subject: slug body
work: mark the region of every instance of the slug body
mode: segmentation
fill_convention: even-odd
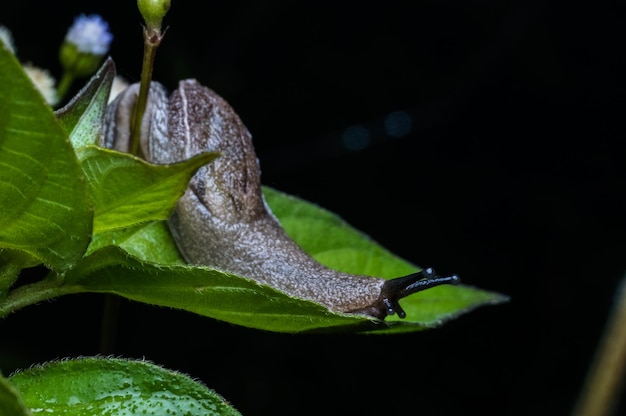
[[[141,150],[145,159],[153,163],[168,164],[185,160],[201,152],[214,151],[221,153],[214,161],[198,170],[178,204],[169,222],[169,227],[181,253],[188,263],[209,266],[253,279],[293,296],[310,300],[324,305],[335,312],[364,314],[381,319],[396,312],[400,317],[406,316],[397,299],[427,288],[448,283],[454,284],[459,282],[458,276],[436,277],[431,269],[393,280],[343,273],[323,266],[300,248],[285,232],[265,201],[262,193],[259,164],[254,150],[250,133],[228,103],[210,89],[193,80],[183,80],[168,98],[165,89],[157,82],[152,83],[147,109],[142,121]],[[109,105],[105,122],[104,146],[123,151],[127,149],[131,129],[130,122],[138,91],[138,84],[134,84],[122,93]]]

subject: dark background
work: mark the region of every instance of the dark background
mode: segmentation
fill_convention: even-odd
[[[466,284],[510,295],[510,303],[480,308],[437,329],[400,336],[311,335],[274,334],[238,327],[185,313],[124,301],[115,355],[147,359],[198,378],[226,398],[245,415],[286,414],[564,415],[571,412],[609,313],[615,289],[626,270],[624,185],[626,181],[624,126],[624,5],[617,2],[555,4],[541,1],[509,2],[282,2],[230,1],[186,2],[175,0],[165,22],[170,26],[157,58],[154,78],[173,89],[179,79],[196,78],[228,100],[253,134],[265,184],[325,206],[394,252],[417,265],[434,267],[439,274],[458,273]],[[141,63],[141,20],[134,1],[84,1],[40,2],[23,0],[4,5],[0,22],[13,30],[19,59],[47,67],[59,78],[57,47],[78,13],[100,13],[115,35],[110,53],[123,77],[137,82]],[[82,294],[27,308],[0,322],[0,364],[3,373],[55,358],[97,354],[103,297]],[[387,120],[398,111],[411,125],[399,138],[384,128]]]

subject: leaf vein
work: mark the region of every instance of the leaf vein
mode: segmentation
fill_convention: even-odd
[[[36,197],[35,199],[44,203],[47,204],[53,205],[66,210],[69,211],[73,211],[73,208],[67,205],[60,203],[60,202],[47,199],[40,197]]]

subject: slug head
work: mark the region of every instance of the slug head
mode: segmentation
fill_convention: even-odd
[[[375,303],[364,309],[353,312],[366,314],[383,320],[386,316],[396,314],[401,318],[406,318],[406,313],[399,304],[399,299],[414,293],[419,292],[437,286],[445,284],[450,284],[455,285],[460,283],[460,278],[456,275],[441,277],[436,275],[432,268],[428,268],[419,272],[402,277],[391,279],[386,281],[383,286],[380,295]]]

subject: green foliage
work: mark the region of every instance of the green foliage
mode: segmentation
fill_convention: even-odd
[[[111,87],[115,74],[115,67],[111,58],[108,58],[99,70],[72,100],[64,107],[55,112],[59,121],[64,127],[70,138],[72,144],[74,148],[79,148],[83,146],[98,144],[98,138],[102,133],[103,124],[102,123],[106,109],[107,102],[111,91]]]
[[[24,403],[22,398],[16,388],[8,382],[9,381],[0,375],[0,415],[21,416],[30,416],[32,415]]]
[[[32,408],[45,414],[82,415],[221,415],[234,416],[240,414],[219,395],[198,382],[183,374],[166,369],[145,361],[106,358],[82,358],[52,362],[16,373],[9,378],[10,383],[18,389],[24,401]],[[19,406],[18,399],[3,394],[3,384],[0,382],[0,407]],[[11,386],[5,386],[5,390],[12,391]],[[10,415],[21,413],[0,413]]]
[[[31,304],[64,295],[91,292],[112,294],[148,304],[171,307],[250,328],[287,333],[345,331],[382,334],[416,331],[437,326],[479,306],[506,302],[507,296],[464,285],[436,287],[410,296],[401,301],[408,319],[392,316],[383,321],[360,315],[335,313],[320,304],[290,296],[247,278],[207,267],[187,265],[181,257],[165,223],[196,170],[220,155],[206,152],[178,164],[154,165],[132,155],[99,147],[105,110],[116,68],[110,58],[66,107],[54,113],[31,83],[12,54],[0,46],[0,160],[0,318]],[[0,377],[0,414],[29,415],[27,407],[65,414],[148,414],[155,409],[194,414],[239,414],[219,396],[186,376],[143,362],[112,359],[79,359],[52,363],[25,371],[6,379]],[[313,204],[265,186],[264,197],[289,235],[318,261],[330,267],[351,273],[392,278],[420,271],[417,266],[399,258],[344,222],[341,218]],[[39,281],[24,285],[19,279],[21,269],[43,264],[50,272]]]
[[[83,172],[87,180],[94,208],[94,236],[109,231],[118,230],[155,220],[166,220],[170,215],[173,208],[185,189],[190,176],[200,167],[216,157],[217,153],[207,153],[201,154],[181,163],[168,165],[152,165],[132,155],[93,146],[87,146],[77,150]]]
[[[55,271],[63,272],[77,263],[85,252],[90,239],[92,223],[92,215],[85,181],[77,159],[64,129],[57,120],[53,112],[26,76],[14,56],[4,48],[0,46],[0,83],[3,87],[0,105],[0,247],[26,252]]]
[[[69,245],[64,253],[55,250],[57,258],[51,274],[41,282],[9,292],[4,304],[0,298],[0,313],[5,314],[38,300],[72,293],[91,292],[110,293],[150,304],[172,307],[248,327],[281,332],[298,332],[337,329],[358,331],[401,332],[432,327],[481,305],[505,301],[501,295],[465,286],[442,286],[413,295],[403,300],[403,306],[409,313],[409,319],[389,318],[383,322],[363,316],[333,313],[319,304],[291,297],[270,287],[261,285],[247,278],[204,267],[184,265],[164,224],[195,171],[219,155],[206,152],[179,164],[153,165],[131,155],[95,146],[101,135],[105,104],[114,74],[114,65],[108,60],[86,87],[58,114],[63,123],[63,129],[43,101],[34,99],[35,94],[15,61],[8,58],[3,66],[6,78],[17,79],[25,92],[14,91],[2,101],[16,120],[20,120],[20,110],[16,103],[33,101],[28,114],[38,114],[45,121],[22,123],[15,135],[10,124],[3,128],[6,143],[21,142],[20,156],[29,161],[37,161],[50,153],[65,157],[73,168],[57,173],[65,182],[81,184],[64,188],[41,177],[23,175],[21,159],[12,157],[13,152],[3,152],[13,168],[3,170],[4,184],[18,190],[34,187],[39,195],[53,195],[60,201],[70,200],[80,191],[80,209],[38,211],[37,222],[29,215],[22,220],[33,230],[48,229],[62,248],[66,239],[78,240],[73,234],[57,236],[58,228],[73,230],[80,223],[84,231],[81,245]],[[264,191],[269,204],[289,234],[306,250],[324,264],[348,272],[391,278],[416,272],[419,268],[392,254],[333,214],[314,205],[266,187]],[[15,243],[17,237],[6,230],[2,246],[12,250],[1,252],[15,264],[5,274],[15,276],[20,264],[33,264],[30,254],[44,252],[49,247],[41,245],[39,251],[23,249]],[[42,131],[57,131],[57,141],[47,143],[45,152],[41,149]],[[41,170],[36,162],[33,171]]]

